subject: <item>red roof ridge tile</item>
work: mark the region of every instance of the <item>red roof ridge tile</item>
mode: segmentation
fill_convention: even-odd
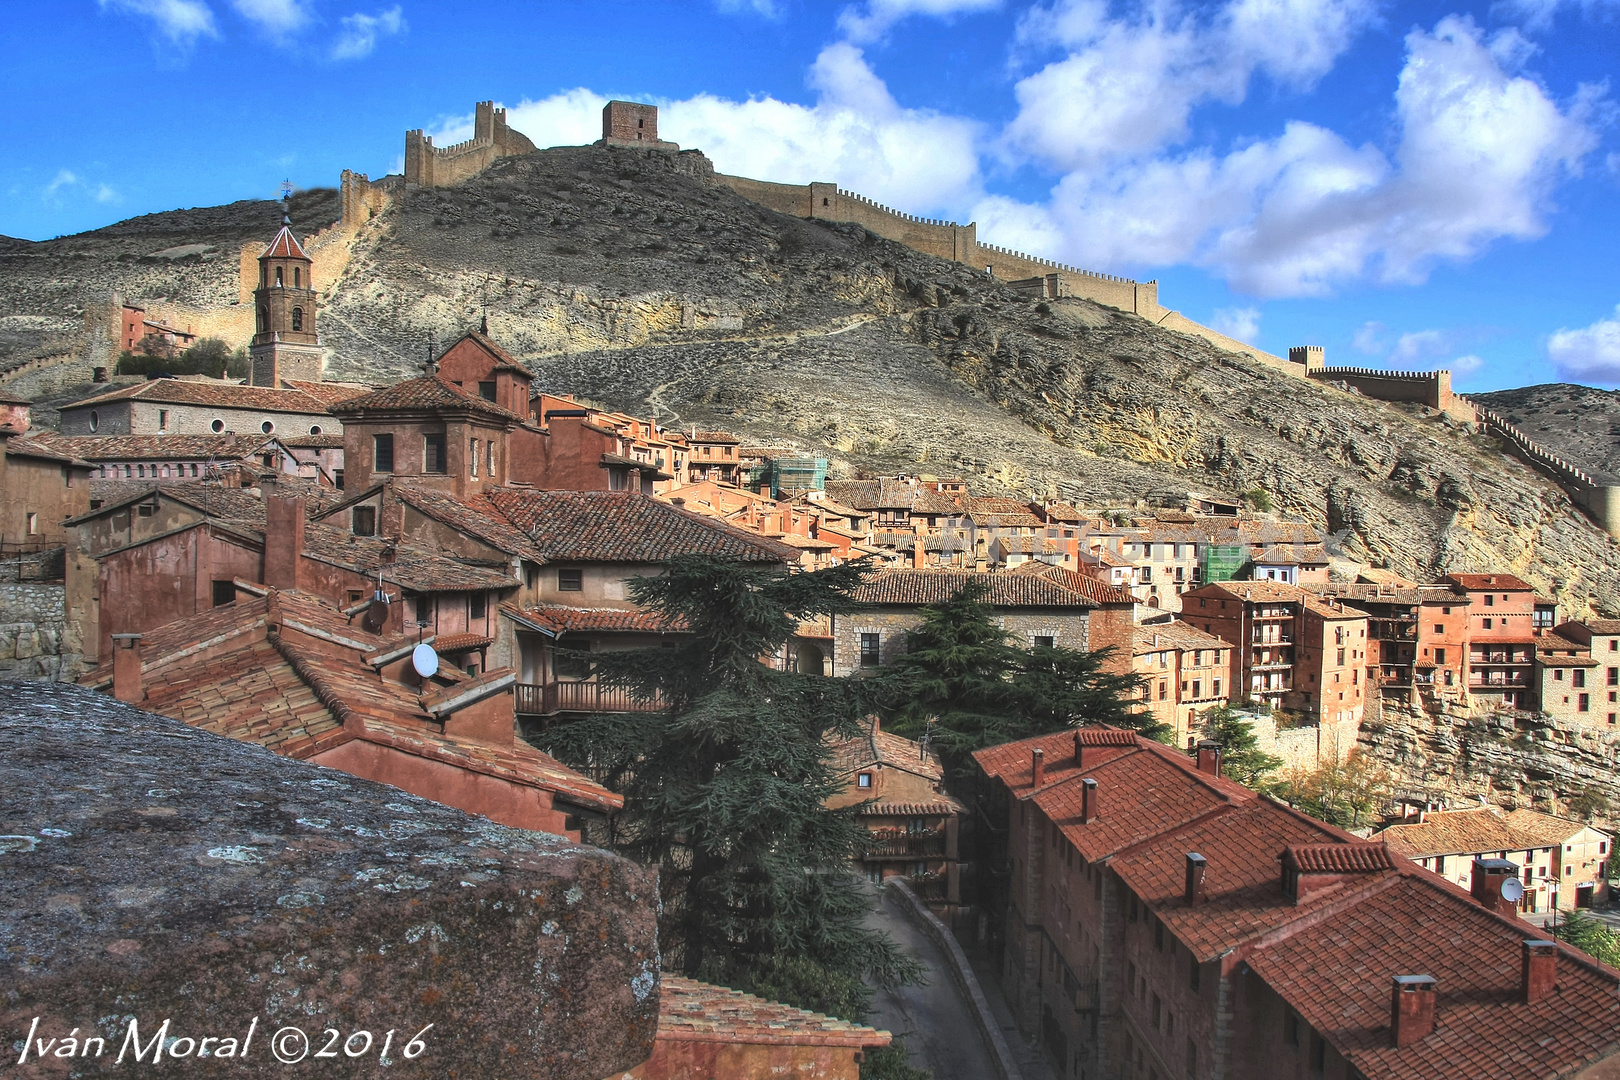
[[[1389,850],[1387,844],[1376,842],[1289,844],[1283,850],[1283,857],[1291,861],[1295,868],[1305,872],[1354,873],[1397,869],[1395,857]]]

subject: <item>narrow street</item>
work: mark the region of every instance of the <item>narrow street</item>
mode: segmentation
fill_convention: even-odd
[[[879,903],[866,925],[885,931],[906,953],[925,964],[927,985],[905,985],[892,992],[879,991],[873,998],[873,1013],[867,1022],[905,1040],[912,1065],[932,1070],[935,1080],[985,1080],[995,1075],[990,1052],[984,1042],[970,1006],[951,977],[946,956],[906,915],[898,898],[888,889],[879,890]]]

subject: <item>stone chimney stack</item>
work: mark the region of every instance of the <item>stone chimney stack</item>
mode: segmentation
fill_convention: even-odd
[[[1435,1027],[1437,990],[1436,980],[1428,975],[1398,975],[1393,977],[1391,1009],[1391,1027],[1393,1044],[1398,1050],[1429,1036]]]
[[[141,634],[137,633],[111,634],[113,645],[113,694],[117,700],[132,704],[139,704],[145,699],[142,670]]]
[[[1474,859],[1472,869],[1471,894],[1483,906],[1509,918],[1516,918],[1518,914],[1517,897],[1504,896],[1504,885],[1510,889],[1518,885],[1518,864],[1506,859]]]
[[[1534,1004],[1553,993],[1556,985],[1557,963],[1557,946],[1554,941],[1534,939],[1522,942],[1521,984],[1522,1000],[1525,1004]]]
[[[1037,748],[1032,753],[1033,787],[1038,788],[1044,784],[1045,778],[1045,757],[1044,750]]]
[[[306,500],[300,495],[283,494],[273,475],[260,481],[266,516],[264,563],[264,584],[276,589],[298,590],[302,560],[306,519]]]
[[[1221,749],[1220,744],[1212,740],[1206,740],[1198,743],[1197,754],[1197,767],[1200,772],[1217,777],[1221,776]]]
[[[1187,853],[1185,857],[1186,865],[1185,873],[1184,900],[1189,906],[1203,902],[1206,898],[1204,888],[1204,881],[1207,868],[1207,859],[1199,853]]]
[[[1100,816],[1100,798],[1097,780],[1085,777],[1082,781],[1082,812],[1081,816],[1082,824],[1089,824],[1095,822]]]

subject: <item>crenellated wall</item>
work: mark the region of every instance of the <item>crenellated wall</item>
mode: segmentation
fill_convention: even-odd
[[[404,180],[406,184],[427,187],[451,186],[477,175],[500,158],[533,152],[536,148],[527,137],[507,126],[506,109],[496,109],[492,100],[475,104],[475,130],[473,138],[447,147],[434,147],[431,136],[426,136],[420,128],[406,132]]]
[[[1464,398],[1454,393],[1451,387],[1451,372],[1447,370],[1421,372],[1307,365],[1307,377],[1352,387],[1366,396],[1385,401],[1416,402],[1445,413],[1462,422],[1475,422],[1477,418],[1474,406]]]
[[[1552,476],[1569,495],[1572,501],[1585,510],[1590,517],[1612,535],[1620,537],[1620,486],[1604,484],[1566,459],[1532,440],[1525,432],[1491,409],[1469,403],[1481,423],[1505,439],[1524,460]]]

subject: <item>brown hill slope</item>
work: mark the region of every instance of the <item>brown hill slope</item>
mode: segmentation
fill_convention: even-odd
[[[789,440],[826,449],[838,468],[965,474],[977,488],[1118,505],[1194,489],[1265,490],[1277,507],[1342,535],[1343,553],[1419,575],[1454,569],[1511,569],[1565,600],[1571,610],[1620,611],[1620,552],[1552,484],[1502,452],[1497,441],[1403,407],[1384,405],[1279,373],[1118,311],[1077,300],[1032,302],[963,266],[920,255],[855,228],[783,217],[746,201],[662,154],[567,147],[504,160],[460,188],[409,192],[362,231],[321,315],[322,334],[334,351],[329,378],[396,379],[420,364],[430,330],[443,343],[487,308],[492,333],[536,371],[539,385],[641,412],[658,410],[668,424],[729,427],[759,441]],[[28,307],[23,292],[7,278],[0,282],[0,314]],[[94,251],[94,233],[52,242]]]
[[[1474,399],[1500,413],[1542,445],[1558,453],[1605,483],[1620,483],[1620,391],[1599,389],[1577,384],[1553,383],[1473,395]]]

